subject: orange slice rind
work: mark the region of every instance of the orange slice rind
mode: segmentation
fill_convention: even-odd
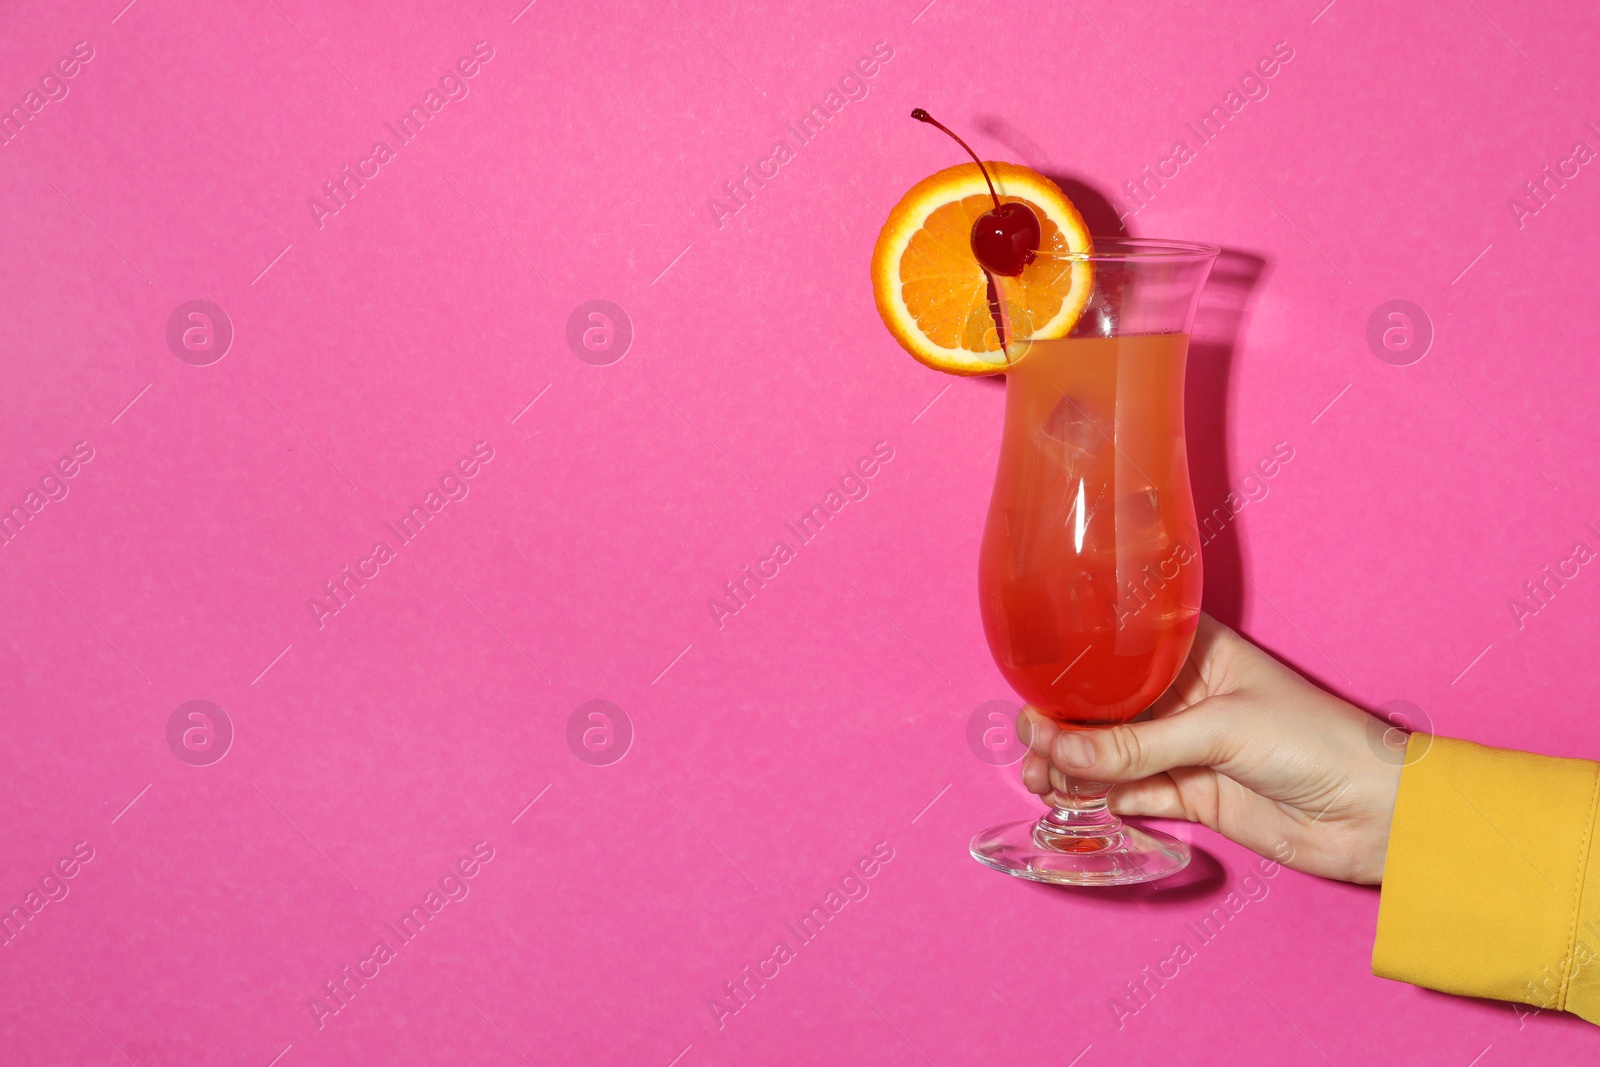
[[[1020,357],[1022,345],[1002,343],[988,299],[988,277],[971,250],[970,233],[974,220],[994,206],[988,186],[978,165],[967,163],[942,170],[913,186],[890,213],[877,239],[872,261],[873,292],[880,315],[892,335],[915,359],[937,370],[962,375],[1001,373]],[[994,277],[1008,340],[1066,337],[1088,303],[1093,283],[1093,264],[1087,259],[1060,258],[1092,251],[1092,241],[1080,213],[1052,180],[1023,166],[988,161],[988,169],[1002,202],[1022,201],[1040,218],[1042,255],[1015,277]]]

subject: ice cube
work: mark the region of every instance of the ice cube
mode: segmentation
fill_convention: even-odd
[[[1045,451],[1068,468],[1080,468],[1098,457],[1111,445],[1114,423],[1110,413],[1093,411],[1089,403],[1079,398],[1064,395],[1045,420],[1042,429]]]
[[[1152,486],[1147,486],[1119,496],[1115,504],[1116,526],[1116,538],[1119,550],[1130,554],[1158,552],[1170,543],[1170,535],[1162,520],[1158,490]]]

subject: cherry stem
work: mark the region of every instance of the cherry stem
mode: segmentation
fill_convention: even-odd
[[[917,108],[911,112],[911,117],[918,121],[930,124],[941,130],[957,142],[972,158],[979,167],[987,183],[997,210],[1001,206],[995,188],[984,164],[966,142],[952,131],[930,115],[925,109]]]

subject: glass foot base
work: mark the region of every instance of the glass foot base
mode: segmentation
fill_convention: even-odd
[[[1049,814],[1041,819],[1003,824],[984,831],[973,837],[969,848],[974,858],[988,867],[1016,877],[1044,883],[1092,886],[1115,886],[1154,881],[1179,872],[1188,865],[1191,855],[1188,846],[1170,835],[1129,825],[1113,818],[1107,832],[1087,834],[1081,830],[1064,832]]]

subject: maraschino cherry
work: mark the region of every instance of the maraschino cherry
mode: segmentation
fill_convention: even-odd
[[[1018,276],[1035,258],[1042,239],[1041,227],[1037,216],[1026,204],[1014,201],[1002,204],[999,200],[989,173],[972,149],[957,135],[935,119],[925,109],[917,108],[910,114],[914,119],[937,127],[961,145],[980,167],[996,207],[975,219],[970,235],[972,249],[980,264],[991,273],[1011,277]]]

